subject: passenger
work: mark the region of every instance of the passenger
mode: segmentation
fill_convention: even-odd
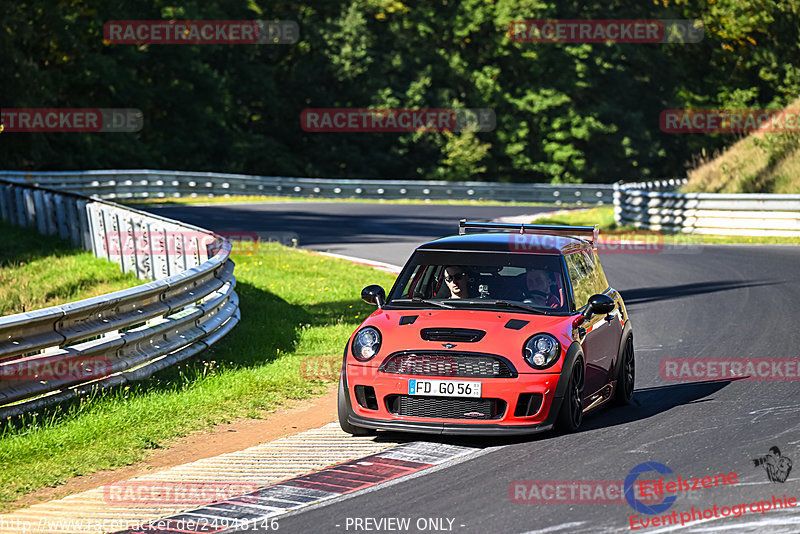
[[[522,300],[530,300],[537,305],[553,308],[557,308],[561,306],[561,301],[558,288],[553,276],[549,271],[534,268],[527,271],[525,279],[525,286],[523,290]]]
[[[458,266],[449,266],[445,268],[445,281],[450,292],[450,299],[457,299],[470,298],[468,286],[468,276],[464,269]]]

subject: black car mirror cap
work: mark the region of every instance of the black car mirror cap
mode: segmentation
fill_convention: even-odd
[[[384,289],[379,285],[369,285],[362,290],[361,295],[362,300],[369,304],[375,305],[379,308],[382,308],[385,302],[386,298]]]
[[[603,294],[595,294],[588,299],[586,308],[583,314],[584,318],[587,319],[594,315],[598,315],[600,314],[605,315],[611,313],[614,309],[616,305],[615,301],[607,295]]]

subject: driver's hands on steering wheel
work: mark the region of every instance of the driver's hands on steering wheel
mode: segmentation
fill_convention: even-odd
[[[550,293],[550,294],[537,290],[528,290],[522,302],[528,302],[552,308],[558,308],[561,304],[557,295]],[[537,297],[535,298],[529,298],[531,297]]]

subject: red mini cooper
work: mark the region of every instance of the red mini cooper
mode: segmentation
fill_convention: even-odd
[[[585,413],[607,403],[628,404],[634,388],[635,366],[631,325],[620,293],[609,286],[596,252],[598,227],[474,223],[461,220],[458,235],[435,240],[418,247],[400,273],[387,299],[383,288],[374,284],[362,290],[362,299],[378,307],[351,336],[345,348],[338,395],[338,419],[343,430],[354,435],[367,434],[377,429],[442,434],[523,434],[558,429],[569,433],[578,430]]]

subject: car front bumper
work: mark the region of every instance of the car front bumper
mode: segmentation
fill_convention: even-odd
[[[351,414],[348,417],[348,423],[361,427],[379,430],[410,432],[445,435],[525,435],[545,432],[553,429],[553,422],[548,422],[526,425],[473,424],[425,421],[392,420],[388,421],[371,419]]]
[[[456,380],[481,381],[481,398],[499,399],[507,403],[502,417],[482,420],[425,418],[394,414],[389,411],[384,398],[393,395],[408,395],[408,378],[423,378],[440,379],[445,377],[424,376],[414,377],[384,373],[367,367],[347,366],[348,373],[342,373],[348,406],[348,423],[359,427],[382,430],[451,435],[524,435],[549,431],[553,428],[563,397],[556,394],[560,374],[520,374],[514,378],[502,379],[452,378]],[[513,415],[521,393],[541,393],[543,397],[541,407],[535,415],[520,417]],[[353,389],[358,385],[374,387],[379,409],[373,410],[359,405]]]

